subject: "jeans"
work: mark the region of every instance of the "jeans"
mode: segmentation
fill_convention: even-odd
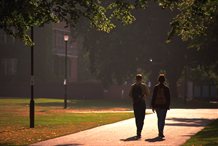
[[[137,130],[137,135],[139,136],[141,135],[142,127],[143,129],[145,115],[146,105],[144,101],[142,102],[134,103],[133,106],[135,119]]]
[[[167,115],[167,109],[156,109],[157,116],[158,120],[158,128],[159,134],[163,134],[164,127],[165,123],[166,113]]]

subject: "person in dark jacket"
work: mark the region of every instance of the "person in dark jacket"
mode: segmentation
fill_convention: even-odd
[[[154,87],[152,99],[151,103],[152,111],[155,112],[155,110],[157,115],[158,121],[158,132],[159,132],[158,136],[161,138],[165,137],[163,133],[164,130],[165,120],[167,112],[170,108],[170,91],[168,87],[164,84],[165,80],[165,78],[164,74],[160,74],[159,79],[158,77],[159,84],[158,84]]]
[[[135,118],[136,125],[137,129],[137,134],[136,138],[138,139],[141,138],[141,132],[143,128],[145,115],[146,105],[145,100],[146,102],[146,99],[149,95],[149,89],[146,84],[142,82],[142,76],[141,74],[137,74],[136,77],[136,82],[133,84],[132,85],[130,90],[129,95],[132,99],[133,101],[133,107]]]

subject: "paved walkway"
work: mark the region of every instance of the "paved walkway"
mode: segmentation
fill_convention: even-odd
[[[89,146],[146,146],[178,146],[182,144],[187,140],[193,135],[202,129],[206,125],[210,122],[218,117],[218,109],[172,109],[168,112],[167,116],[165,130],[165,139],[159,140],[156,138],[157,134],[157,120],[155,114],[147,115],[145,119],[145,122],[142,134],[142,138],[139,140],[135,140],[132,138],[135,134],[136,131],[134,119],[130,119],[115,123],[107,125],[102,126],[88,130],[83,131],[73,134],[33,144],[35,146],[78,146],[82,145]]]

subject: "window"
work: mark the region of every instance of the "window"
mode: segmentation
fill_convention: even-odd
[[[64,34],[68,32],[65,32],[67,31],[54,29],[53,41],[54,49],[55,54],[62,55],[64,55],[65,49]]]
[[[3,73],[5,76],[9,76],[14,75],[17,73],[17,59],[13,58],[4,58],[6,59],[2,59],[1,62],[2,67],[3,71]]]
[[[14,37],[7,34],[2,30],[0,30],[0,43],[15,43],[15,38]],[[16,29],[12,29],[14,33],[15,30]]]
[[[69,40],[67,44],[68,44],[67,47],[67,56],[69,57],[76,56],[77,54],[77,50],[78,44],[75,39],[74,39],[71,37],[69,32],[64,30],[56,29],[54,29],[53,32],[53,48],[54,54],[60,56],[64,56],[65,54],[65,48],[64,35],[65,34],[67,33],[69,36]]]
[[[6,43],[7,36],[5,32],[2,30],[0,30],[0,42],[2,43]]]

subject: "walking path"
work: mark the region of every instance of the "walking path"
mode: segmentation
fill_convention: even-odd
[[[157,134],[157,121],[156,114],[151,114],[146,116],[143,130],[142,134],[142,138],[139,140],[132,139],[134,135],[135,137],[136,130],[134,118],[107,125],[102,126],[95,128],[68,135],[61,137],[33,144],[33,146],[78,146],[82,145],[89,146],[146,146],[178,146],[182,144],[199,131],[206,125],[213,120],[218,118],[218,109],[171,109],[167,114],[166,124],[165,128],[164,133],[166,137],[162,140],[156,138]]]

